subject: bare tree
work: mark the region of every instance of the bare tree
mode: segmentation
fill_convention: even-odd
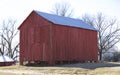
[[[107,51],[107,52],[103,54],[103,60],[106,61],[117,61],[119,58],[120,52],[117,46],[115,46],[113,47]]]
[[[87,14],[82,17],[83,20],[87,23],[95,27],[98,31],[98,46],[99,50],[98,48],[99,55],[99,59],[102,60],[102,54],[103,54],[110,49],[116,45],[120,40],[120,34],[119,36],[120,28],[118,27],[117,20],[116,19],[108,18],[108,17],[103,15],[102,13],[98,13],[97,15],[93,16]]]
[[[113,56],[112,59],[114,62],[118,62],[120,58],[120,52],[113,52]]]
[[[14,59],[18,57],[18,55],[16,53],[20,52],[18,51],[19,43],[14,41],[18,41],[16,40],[15,39],[18,33],[17,28],[15,26],[16,21],[10,20],[7,21],[3,21],[2,26],[1,24],[0,37],[0,45],[1,49],[0,47],[0,53],[3,55],[7,55],[12,58]]]
[[[61,16],[70,17],[73,15],[73,9],[72,9],[70,4],[66,2],[61,2],[63,3],[57,3],[54,5],[52,10],[51,13]]]

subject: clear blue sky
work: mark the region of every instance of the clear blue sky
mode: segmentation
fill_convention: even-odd
[[[119,20],[120,18],[120,0],[0,0],[0,20],[11,18],[16,19],[19,25],[24,19],[25,19],[32,10],[37,10],[45,12],[50,12],[50,11],[55,3],[58,2],[62,2],[64,1],[69,3],[74,10],[74,17],[79,17],[85,13],[94,14],[98,12],[102,12],[106,15],[118,18]]]

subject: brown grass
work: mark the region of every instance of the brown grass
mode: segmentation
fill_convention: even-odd
[[[100,65],[100,63],[98,67],[96,66],[97,68],[94,69],[82,68],[81,67],[77,68],[73,67],[75,68],[71,67],[32,67],[22,66],[16,65],[12,66],[0,67],[0,75],[120,75],[120,67],[118,66],[107,67],[108,65],[103,67],[99,67]],[[120,64],[120,63],[111,63],[114,64]],[[95,65],[96,65],[96,63],[92,64]],[[84,64],[81,65],[85,66]],[[110,63],[109,65],[111,65]],[[89,65],[88,67],[90,67]]]

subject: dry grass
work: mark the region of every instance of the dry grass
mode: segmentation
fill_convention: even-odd
[[[16,66],[6,66],[6,67],[0,67],[0,75],[120,75],[120,68],[118,64],[120,64],[120,63],[109,63],[108,65],[105,64],[106,66],[103,67],[100,67],[100,65],[102,66],[104,64],[102,63],[97,66],[95,62],[94,64],[90,64],[90,66],[87,65],[87,66],[85,64],[82,64],[83,66],[85,66],[85,68],[82,67],[81,66],[78,68],[75,67],[73,68],[73,67],[30,67],[31,66],[27,67],[27,66],[19,66],[19,65],[16,65]],[[92,66],[95,65],[96,68],[95,69],[91,69],[91,68],[94,68]],[[118,66],[114,66],[113,64],[117,64]],[[108,67],[108,66],[111,66],[111,67]],[[113,66],[110,65],[112,64]],[[88,66],[88,68],[87,67]],[[80,64],[81,65],[81,64]],[[91,67],[91,68],[90,68]]]
[[[34,75],[32,74],[37,75],[54,75],[52,74],[56,75],[60,74],[58,75],[65,75],[76,74],[74,75],[83,74],[87,74],[85,73],[89,71],[87,69],[77,68],[70,68],[56,67],[33,67],[19,66],[9,66],[5,67],[1,67],[0,69],[0,75],[1,75],[2,72],[5,75],[9,75],[7,74],[5,74],[4,73],[7,73],[5,72],[9,73],[13,74],[12,73],[16,75]]]
[[[98,75],[120,75],[120,67],[106,67],[104,68],[98,68],[90,72],[89,74]]]

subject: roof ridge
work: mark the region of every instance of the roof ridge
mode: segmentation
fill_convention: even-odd
[[[83,21],[80,19],[72,18],[70,17],[62,16],[50,13],[43,12],[35,10],[32,11],[34,11],[38,13],[38,12],[51,15],[61,17],[68,18],[76,20],[78,20]]]

